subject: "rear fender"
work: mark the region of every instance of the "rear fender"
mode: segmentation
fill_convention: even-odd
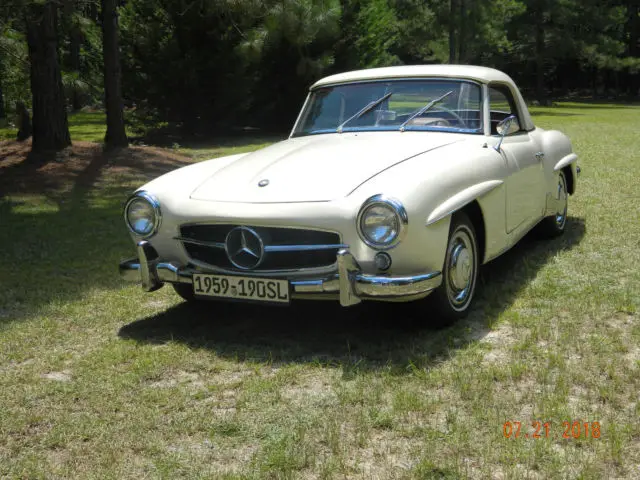
[[[575,193],[578,175],[579,173],[579,167],[577,166],[577,162],[578,156],[574,153],[570,153],[572,154],[567,155],[555,164],[554,168],[554,172],[558,172],[564,170],[567,177],[567,186],[568,192],[571,196]]]
[[[554,167],[554,171],[559,171],[565,167],[572,164],[572,163],[577,162],[578,156],[574,153],[570,153],[572,154],[567,155],[557,162]]]

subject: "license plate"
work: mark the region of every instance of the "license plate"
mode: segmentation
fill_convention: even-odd
[[[290,299],[289,292],[289,285],[287,280],[266,279],[262,278],[204,274],[193,274],[193,281],[194,291],[195,295],[229,298],[241,300],[249,300],[267,302],[289,303]]]

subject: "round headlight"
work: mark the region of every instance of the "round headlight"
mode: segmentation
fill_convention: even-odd
[[[125,220],[130,231],[136,235],[146,238],[156,233],[160,223],[160,209],[158,201],[151,195],[145,191],[141,191],[136,193],[130,198],[125,207]]]
[[[378,249],[387,249],[396,245],[401,239],[408,222],[407,214],[401,203],[394,199],[388,198],[381,195],[377,195],[368,199],[364,204],[360,211],[358,218],[358,230],[362,239],[369,245]]]

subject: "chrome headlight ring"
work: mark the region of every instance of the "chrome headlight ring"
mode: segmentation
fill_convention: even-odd
[[[406,210],[400,201],[392,197],[388,197],[382,194],[377,194],[367,199],[361,207],[356,220],[358,233],[361,239],[369,246],[377,250],[388,250],[398,245],[405,238],[408,228],[408,216]],[[391,239],[385,242],[377,242],[366,235],[362,226],[365,215],[371,208],[376,206],[381,206],[392,211],[395,217],[396,229]]]
[[[148,192],[142,190],[134,193],[127,201],[124,208],[124,217],[126,225],[130,232],[138,237],[145,239],[154,235],[158,230],[161,224],[162,215],[161,214],[160,204],[156,197]],[[141,202],[141,201],[145,202],[150,207],[150,211],[152,214],[148,221],[151,228],[146,231],[139,231],[131,224],[129,215],[131,206],[136,202]]]

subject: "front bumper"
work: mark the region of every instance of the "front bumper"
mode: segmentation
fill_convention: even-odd
[[[289,278],[293,297],[307,297],[332,295],[338,297],[342,306],[349,306],[359,303],[364,299],[387,300],[410,300],[424,296],[442,283],[441,272],[432,272],[424,274],[408,276],[384,276],[363,274],[353,255],[346,249],[338,251],[337,257],[338,273],[323,278],[305,279]],[[159,289],[165,282],[192,284],[192,278],[194,273],[217,273],[204,271],[188,265],[184,266],[169,262],[164,262],[157,258],[155,251],[147,241],[140,241],[137,245],[138,258],[122,261],[119,267],[120,274],[125,280],[141,282],[143,289],[150,292]]]

